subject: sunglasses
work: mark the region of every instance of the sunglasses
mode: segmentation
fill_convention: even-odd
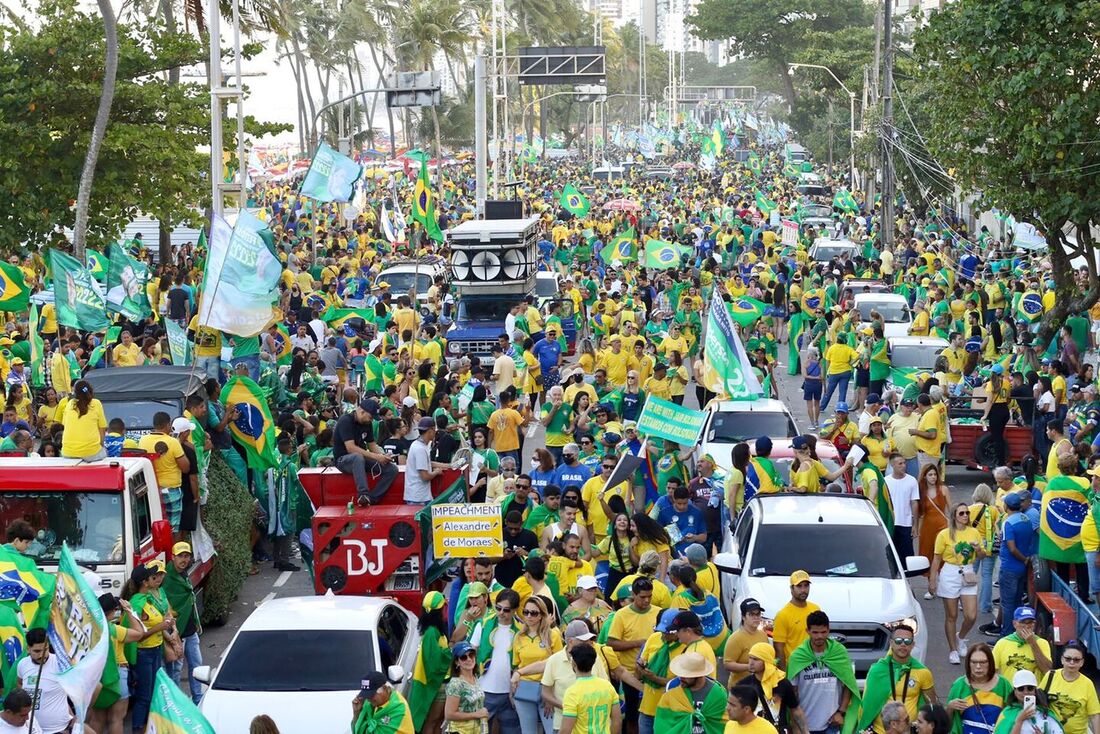
[[[605,470],[613,470],[615,467],[615,465],[604,465],[601,467]]]
[[[911,645],[914,643],[914,639],[911,637],[894,637],[893,640],[894,644],[901,645]]]
[[[497,604],[494,608],[499,613],[505,613],[510,612],[513,610],[509,607]]]
[[[528,484],[520,484],[518,483],[515,485],[517,489],[520,488],[530,489],[532,485]]]
[[[1083,663],[1083,657],[1071,657],[1063,655],[1062,660],[1066,663]]]
[[[955,514],[958,516],[969,516],[970,514],[968,510],[963,510],[965,511],[960,511]]]
[[[542,616],[542,612],[538,610],[532,609],[524,610],[524,616],[531,617],[538,617]]]
[[[458,658],[460,661],[463,660],[476,659],[476,652],[471,651],[463,655]]]

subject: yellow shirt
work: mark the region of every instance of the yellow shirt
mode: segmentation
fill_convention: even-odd
[[[615,612],[608,633],[608,638],[623,641],[649,640],[661,611],[654,603],[643,614],[636,611],[633,605],[629,605]],[[626,654],[620,656],[623,667],[632,672],[636,670],[636,660],[634,655]]]
[[[764,629],[759,629],[754,633],[749,633],[740,627],[730,635],[724,647],[723,661],[748,664],[749,651],[754,644],[762,642],[772,644]]]
[[[495,411],[490,415],[488,424],[493,436],[493,448],[499,453],[506,451],[516,451],[520,449],[518,431],[523,422],[522,414],[511,408],[503,408]]]
[[[918,705],[924,691],[931,690],[934,686],[932,673],[928,668],[912,669],[909,675],[909,687],[903,690],[903,686],[907,676],[903,673],[898,672],[894,694],[891,698],[903,703],[907,711],[911,721],[916,721]],[[873,727],[877,734],[884,734],[885,730],[881,721],[881,717],[876,717]]]
[[[57,349],[50,358],[50,373],[53,386],[60,396],[71,392],[72,388],[70,365],[69,361],[61,351]]]
[[[918,436],[914,436],[914,443],[919,452],[935,456],[940,454],[943,437],[942,431],[940,431],[938,411],[934,410],[930,408],[921,415],[917,428],[922,431],[929,430],[933,430],[937,431],[936,437],[931,439]]]
[[[605,514],[599,497],[605,486],[605,482],[602,476],[598,474],[586,481],[582,488],[582,500],[588,509],[588,522],[592,529],[593,536],[592,541],[597,543],[608,535],[610,520]],[[609,503],[612,496],[618,496],[625,500],[629,488],[625,481],[606,492],[605,498]]]
[[[590,562],[586,560],[580,560],[580,566],[576,566],[576,562],[564,556],[553,556],[547,559],[547,570],[555,576],[559,584],[559,590],[562,596],[573,596],[576,592],[577,580],[582,576],[591,575],[595,573]]]
[[[747,725],[741,725],[739,722],[731,720],[727,722],[723,734],[777,734],[777,729],[764,718],[757,716]]]
[[[681,655],[689,653],[698,653],[708,660],[717,667],[717,660],[713,649],[706,639],[701,639],[692,642],[685,646],[681,645],[673,649],[670,654],[670,663]]]
[[[1100,714],[1100,704],[1094,684],[1085,675],[1079,675],[1077,679],[1071,682],[1065,679],[1061,670],[1055,670],[1047,673],[1040,681],[1041,687],[1046,690],[1049,682],[1048,695],[1051,707],[1063,725],[1065,734],[1088,734],[1088,717]]]
[[[220,330],[204,326],[200,328],[198,324],[198,316],[194,315],[188,325],[188,330],[195,332],[195,357],[219,357],[221,353],[222,337]]]
[[[61,451],[63,456],[75,458],[85,458],[98,453],[102,448],[102,432],[108,427],[101,402],[93,397],[86,412],[82,417],[78,412],[76,401],[67,401],[62,417],[63,430]]]
[[[151,454],[157,454],[156,445],[163,442],[167,447],[167,451],[163,455],[157,456],[153,459],[153,463],[157,481],[161,489],[178,488],[182,485],[182,475],[176,459],[186,456],[177,438],[165,434],[153,433],[141,437],[139,441],[139,448]]]
[[[824,356],[828,364],[828,375],[838,375],[846,372],[850,372],[858,357],[858,353],[844,342],[838,342],[828,347]]]
[[[603,353],[599,361],[607,370],[607,378],[609,383],[618,386],[625,385],[631,357],[631,355],[623,349],[617,354],[609,350]]]
[[[137,343],[131,342],[129,346],[121,343],[114,347],[112,351],[114,366],[122,367],[139,366],[142,362],[141,350]]]
[[[941,556],[944,562],[960,566],[972,563],[975,559],[975,553],[970,543],[981,546],[981,536],[977,529],[972,527],[957,530],[953,541],[950,536],[950,529],[946,528],[940,531],[935,538],[934,549],[934,554]]]
[[[653,584],[653,591],[651,599],[653,606],[666,609],[671,607],[671,593],[668,588],[667,585],[652,578]],[[620,590],[624,588],[630,588],[635,580],[641,576],[641,574],[631,574],[624,577],[616,587],[612,594],[612,598],[618,598]]]
[[[531,636],[518,632],[512,641],[512,664],[514,669],[525,667],[531,664],[546,660],[552,654],[562,649],[563,645],[561,633],[558,628],[554,627],[550,629],[550,646],[548,650],[545,642],[539,635]],[[542,675],[541,671],[521,676],[525,680],[539,681]]]
[[[140,618],[147,629],[157,625],[164,621],[164,616],[152,602],[147,602],[142,609],[134,611]],[[151,636],[142,640],[137,643],[138,648],[143,649],[155,648],[163,645],[163,633],[159,632]],[[123,656],[120,660],[126,660]]]
[[[1093,552],[1100,551],[1100,530],[1098,530],[1096,523],[1092,518],[1090,513],[1085,519],[1082,524],[1081,533],[1081,540],[1084,552]]]
[[[602,734],[610,731],[611,709],[619,706],[619,698],[615,688],[606,680],[589,676],[577,680],[567,691],[562,706],[562,716],[575,719],[572,731],[578,734]]]
[[[785,653],[788,659],[792,651],[808,638],[806,623],[806,616],[814,611],[819,611],[820,607],[812,602],[807,601],[804,607],[797,607],[792,603],[788,602],[776,615],[774,622],[773,639],[776,644],[783,643]]]
[[[665,379],[659,379],[655,377],[650,377],[644,384],[643,388],[647,394],[655,396],[667,400],[671,400],[672,394],[672,388],[670,380],[666,377]]]
[[[948,371],[945,376],[948,384],[957,384],[961,379],[961,372],[964,366],[966,358],[966,354],[965,349],[950,347],[944,350],[943,355],[947,359],[948,365]]]
[[[644,682],[639,711],[649,716],[654,716],[659,701],[665,690],[664,687],[657,687]],[[647,639],[645,644],[640,653],[641,660],[648,664],[664,643],[663,634],[659,632],[653,632]]]
[[[828,470],[821,461],[811,459],[809,463],[804,462],[800,464],[800,470],[791,474],[792,486],[808,493],[817,493],[821,491],[821,481],[829,474]]]
[[[997,670],[1010,681],[1018,670],[1028,670],[1038,676],[1039,670],[1033,651],[1029,643],[1020,644],[1014,640],[1007,637],[998,641],[993,649],[994,660]],[[1042,638],[1036,637],[1038,645],[1044,656],[1050,659],[1051,651],[1049,642]]]

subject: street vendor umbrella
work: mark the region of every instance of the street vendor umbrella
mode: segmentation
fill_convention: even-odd
[[[604,209],[608,211],[623,211],[636,212],[641,211],[642,207],[638,202],[629,199],[619,198],[610,201],[604,205]]]
[[[694,169],[695,165],[691,162],[683,161],[673,165],[672,168],[676,170],[687,170]]]

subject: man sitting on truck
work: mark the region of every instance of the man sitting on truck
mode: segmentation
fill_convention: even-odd
[[[333,435],[333,456],[338,470],[353,475],[357,492],[357,503],[364,507],[378,503],[388,490],[398,475],[398,470],[391,456],[384,454],[376,442],[373,432],[373,420],[379,409],[378,400],[366,399],[359,403],[354,412],[342,415],[336,423]],[[379,478],[372,491],[369,487],[367,481],[368,470],[372,473],[379,472]]]
[[[153,429],[151,433],[140,438],[139,448],[147,453],[155,455],[153,461],[157,482],[160,487],[168,519],[174,533],[179,533],[183,507],[182,482],[183,474],[189,470],[189,462],[178,439],[170,435],[173,421],[167,412],[159,411],[153,416]]]

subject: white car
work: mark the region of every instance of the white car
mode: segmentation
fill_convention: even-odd
[[[912,321],[912,314],[906,298],[900,294],[884,293],[856,293],[854,297],[854,305],[860,311],[861,329],[870,325],[871,312],[875,311],[882,316],[884,324],[884,336],[888,338],[908,336]]]
[[[849,259],[853,259],[862,253],[862,247],[851,240],[839,240],[819,236],[811,246],[809,252],[810,259],[815,262],[827,262],[846,253],[849,255]]]
[[[449,280],[450,270],[444,257],[425,257],[418,260],[399,260],[384,269],[375,277],[375,283],[387,283],[395,301],[398,296],[408,294],[414,283],[416,284],[416,297],[421,311],[425,310],[429,303],[428,292],[434,282],[435,276],[442,276],[445,280]]]
[[[898,336],[887,339],[888,354],[891,362],[891,375],[887,380],[887,389],[902,389],[912,381],[913,376],[920,372],[933,372],[936,359],[950,346],[948,341],[939,337],[925,336]]]
[[[818,605],[830,618],[831,636],[844,644],[851,656],[858,678],[864,679],[871,665],[887,654],[892,627],[905,622],[916,630],[913,656],[924,660],[929,632],[920,606],[910,588],[907,577],[919,575],[930,567],[927,559],[916,555],[900,561],[886,528],[870,500],[859,494],[780,494],[756,495],[742,510],[732,533],[727,530],[723,550],[713,559],[722,574],[722,597],[733,628],[740,624],[740,601],[749,597],[759,601],[769,621],[790,601],[789,577],[795,570],[806,570],[812,583],[808,600]]]
[[[354,596],[314,596],[267,600],[253,612],[237,632],[216,668],[202,666],[193,671],[196,679],[208,685],[199,708],[219,734],[247,734],[253,716],[269,714],[283,734],[345,734],[351,730],[351,702],[358,693],[363,676],[370,671],[387,671],[392,681],[413,670],[419,645],[416,618],[392,599]]]
[[[798,427],[790,410],[782,401],[766,398],[749,401],[712,401],[707,407],[707,415],[696,452],[696,459],[708,453],[713,456],[719,467],[727,469],[732,466],[732,451],[735,444],[746,440],[751,446],[758,437],[765,436],[772,438],[788,438],[798,435]]]

